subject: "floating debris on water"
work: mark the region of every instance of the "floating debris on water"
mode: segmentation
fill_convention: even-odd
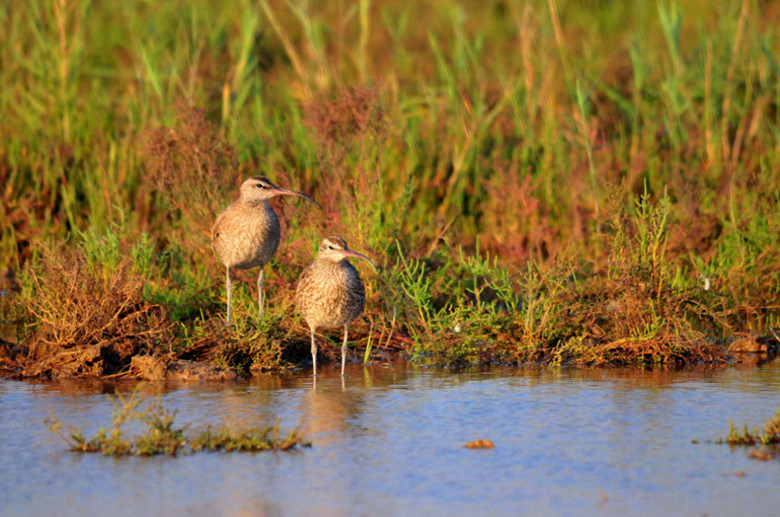
[[[757,460],[766,461],[773,459],[776,455],[770,451],[763,449],[754,449],[748,454],[748,458]]]
[[[494,443],[490,440],[486,439],[479,439],[481,440],[476,440],[466,443],[464,447],[471,449],[487,449],[495,447]]]

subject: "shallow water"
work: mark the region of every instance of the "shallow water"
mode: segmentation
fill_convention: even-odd
[[[53,411],[60,421],[82,428],[88,436],[111,423],[111,384],[0,382],[0,515],[397,515],[776,515],[780,506],[780,459],[764,462],[747,459],[747,449],[705,442],[728,435],[728,421],[761,427],[780,404],[780,364],[759,366],[679,372],[650,372],[615,370],[537,370],[495,369],[457,373],[434,369],[399,367],[349,368],[344,388],[336,370],[325,368],[314,390],[308,373],[263,377],[244,384],[197,384],[160,386],[165,407],[178,409],[177,423],[191,423],[190,431],[227,422],[236,427],[270,423],[279,415],[284,431],[301,421],[312,447],[291,453],[224,454],[206,453],[178,457],[114,458],[65,452],[65,444],[41,423]],[[492,439],[495,449],[470,451],[462,446],[473,439]]]

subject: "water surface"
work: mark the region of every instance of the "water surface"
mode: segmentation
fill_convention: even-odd
[[[772,365],[678,372],[649,372],[617,370],[541,370],[495,369],[460,372],[399,366],[349,367],[344,386],[336,369],[324,367],[315,389],[307,372],[258,378],[243,384],[181,384],[145,388],[151,392],[161,392],[166,407],[178,409],[177,423],[190,423],[190,431],[227,422],[235,427],[270,424],[279,415],[284,430],[302,421],[312,448],[290,453],[203,453],[175,458],[111,458],[67,452],[60,438],[47,430],[42,421],[53,411],[60,421],[79,427],[89,435],[110,424],[112,385],[97,383],[28,383],[0,380],[0,513],[4,516],[49,515],[550,515],[776,515],[780,504],[780,460],[763,462],[747,459],[747,450],[706,442],[728,434],[728,420],[760,427],[777,410],[780,399],[780,366]],[[495,449],[467,450],[462,445],[474,439],[492,439]]]

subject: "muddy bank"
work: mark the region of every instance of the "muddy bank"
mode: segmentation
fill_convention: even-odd
[[[62,379],[73,378],[133,379],[155,381],[167,380],[190,381],[234,381],[268,371],[278,371],[307,364],[304,347],[298,342],[292,344],[279,368],[265,368],[259,363],[245,371],[220,363],[218,350],[189,350],[178,355],[153,353],[133,348],[131,340],[113,343],[103,343],[70,347],[53,351],[48,354],[41,354],[39,346],[31,348],[38,351],[37,356],[19,345],[0,339],[0,377],[21,379],[30,378]],[[723,360],[707,362],[716,365],[741,364],[758,365],[774,359],[780,349],[780,341],[773,335],[748,334],[737,338],[723,349]],[[399,362],[408,361],[410,356],[403,348],[372,350],[372,362]],[[511,363],[492,360],[487,360],[477,364],[486,365],[495,364],[512,365],[545,364],[540,362],[519,362]],[[331,362],[338,359],[334,347],[323,347],[323,357]],[[350,349],[350,359],[353,363],[364,358],[365,349]],[[571,361],[572,366],[594,366],[590,364]],[[423,358],[428,362],[436,363],[435,357]],[[637,368],[646,369],[646,365],[642,364]]]
[[[260,373],[310,365],[310,345],[306,330],[286,303],[276,303],[261,324],[243,317],[227,328],[218,310],[203,309],[193,318],[182,321],[174,303],[162,303],[150,292],[148,279],[127,254],[111,267],[91,262],[81,250],[45,250],[37,268],[27,268],[25,279],[36,295],[5,295],[0,297],[5,325],[12,333],[0,335],[0,376],[19,378],[109,378],[231,381]],[[388,321],[379,291],[369,301],[370,311],[350,327],[349,362],[415,361],[452,366],[475,365],[632,366],[641,368],[678,367],[701,364],[725,365],[737,361],[757,364],[775,357],[780,341],[772,328],[767,335],[731,332],[731,339],[717,341],[691,324],[683,298],[691,293],[672,291],[662,306],[640,288],[623,285],[622,291],[615,286],[587,291],[587,296],[569,290],[528,303],[528,307],[488,307],[497,300],[461,300],[465,312],[430,320],[422,330],[410,319]],[[541,299],[551,311],[561,311],[560,318],[534,330],[524,318]],[[319,346],[324,361],[338,360],[336,331],[326,333],[332,344]],[[653,329],[641,326],[647,309],[659,320],[659,312],[668,312]],[[285,292],[279,289],[277,300],[284,300]],[[648,330],[637,335],[637,328]]]
[[[37,359],[25,355],[9,342],[0,342],[0,377],[19,379],[56,379],[79,378],[128,379],[156,381],[165,380],[232,381],[240,378],[233,369],[217,366],[207,361],[194,361],[148,354],[131,355],[121,354],[111,346],[88,346],[62,352],[58,354]]]

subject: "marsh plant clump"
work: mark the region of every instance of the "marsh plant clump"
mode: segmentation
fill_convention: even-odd
[[[51,430],[63,438],[72,452],[97,453],[110,456],[142,456],[165,455],[175,456],[183,453],[206,452],[234,452],[285,451],[308,445],[297,427],[285,435],[281,434],[278,418],[272,426],[237,431],[225,426],[213,431],[210,427],[198,434],[191,436],[186,434],[187,426],[177,427],[174,421],[175,411],[170,411],[164,407],[160,397],[149,403],[147,409],[139,409],[145,400],[136,389],[128,398],[119,393],[115,397],[111,427],[101,429],[91,438],[85,437],[80,429],[72,428],[70,435],[63,432],[61,423],[53,416],[47,420]],[[146,425],[146,432],[136,436],[128,437],[123,427],[133,421],[141,422]]]
[[[730,419],[729,424],[729,435],[725,438],[719,438],[714,442],[719,444],[725,443],[731,446],[756,446],[748,455],[749,458],[765,461],[770,460],[780,455],[780,407],[775,415],[767,421],[761,431],[756,427],[750,430],[747,425],[743,425],[739,430]]]
[[[758,428],[754,428],[751,432],[745,424],[740,431],[735,427],[732,421],[729,421],[729,435],[724,441],[731,445],[752,445],[777,446],[780,442],[780,407],[776,414],[765,423],[763,430],[759,431]]]
[[[350,327],[350,360],[377,361],[393,356],[446,364],[482,363],[671,366],[729,361],[728,344],[740,335],[768,338],[780,324],[780,148],[778,144],[780,1],[727,0],[715,10],[697,1],[606,3],[496,0],[485,3],[360,2],[354,10],[326,2],[192,3],[174,0],[149,9],[72,0],[52,3],[35,0],[30,9],[0,8],[0,19],[9,30],[0,46],[0,275],[15,278],[13,287],[0,286],[0,374],[23,376],[141,376],[141,364],[155,365],[149,377],[162,378],[185,361],[206,362],[241,375],[286,368],[309,361],[307,330],[292,304],[297,279],[324,236],[338,234],[380,265],[380,275],[361,271],[367,293],[366,313]],[[282,242],[266,277],[264,321],[254,321],[255,271],[235,272],[234,326],[224,328],[224,272],[209,245],[209,228],[245,178],[257,174],[313,195],[324,210],[305,217],[284,202],[271,201],[282,223]],[[325,346],[322,355],[331,359],[336,348]]]
[[[136,268],[131,256],[120,259],[118,255],[95,257],[99,250],[67,249],[58,252],[47,247],[41,250],[40,266],[26,269],[26,288],[31,295],[25,301],[23,319],[32,323],[27,340],[30,344],[25,368],[30,375],[50,374],[53,370],[66,375],[112,375],[129,366],[132,356],[153,351],[172,336],[170,319],[164,307],[144,297],[143,290],[146,280]],[[98,253],[104,253],[111,244],[104,242]]]

